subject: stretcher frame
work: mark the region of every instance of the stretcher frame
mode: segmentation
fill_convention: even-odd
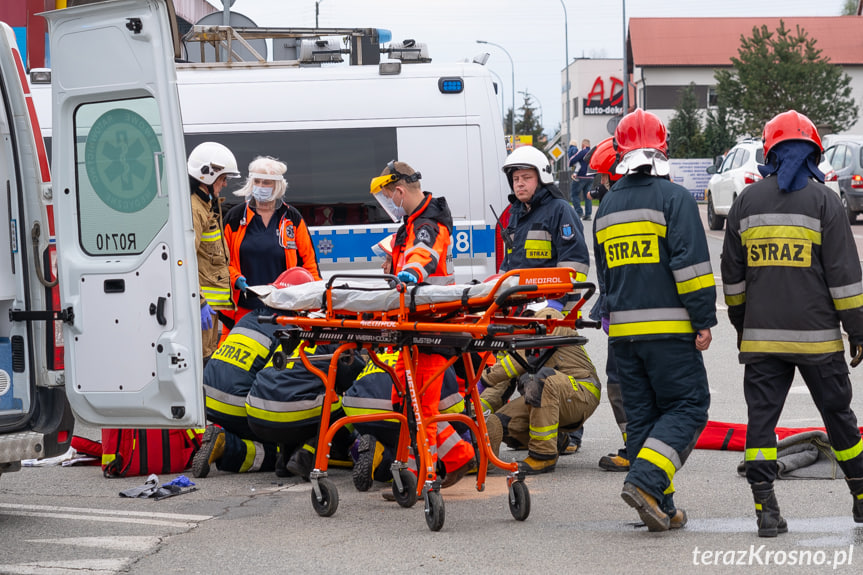
[[[381,276],[337,275],[327,281],[323,304],[324,317],[280,314],[260,317],[261,322],[278,324],[288,328],[277,332],[282,349],[273,356],[274,368],[283,368],[289,355],[299,347],[299,357],[305,367],[320,378],[326,388],[314,467],[310,474],[312,506],[320,516],[332,516],[338,508],[338,489],[327,477],[329,451],[336,432],[346,424],[387,420],[398,420],[400,430],[395,459],[392,465],[393,493],[400,506],[411,507],[423,496],[427,526],[434,531],[441,529],[446,515],[433,459],[423,428],[441,422],[462,422],[475,436],[479,463],[476,483],[478,492],[484,490],[488,462],[506,471],[510,511],[516,520],[525,520],[530,512],[530,494],[516,462],[505,462],[492,453],[478,387],[484,366],[492,353],[507,352],[530,373],[537,372],[560,346],[585,344],[588,339],[580,335],[558,336],[549,335],[557,328],[600,327],[599,322],[581,320],[579,310],[595,291],[595,284],[575,281],[576,271],[570,268],[533,268],[510,271],[499,277],[491,291],[483,297],[415,306],[409,305],[409,291],[416,288],[402,283],[394,276],[383,276],[387,287],[362,289],[397,289],[400,305],[395,309],[372,313],[347,312],[332,308],[332,290],[345,289],[334,284],[335,280],[344,278],[381,280]],[[371,361],[389,375],[402,402],[402,411],[346,416],[331,423],[331,406],[338,401],[335,385],[339,357],[355,349],[367,351]],[[440,413],[430,418],[423,418],[420,398],[430,383],[443,375],[461,357],[465,368],[468,413]],[[559,299],[583,289],[569,314],[563,319],[528,317],[519,314],[525,305],[545,299]],[[450,350],[452,355],[421,390],[414,383],[420,354],[442,349]],[[301,342],[340,344],[331,357],[327,374],[313,365]],[[395,370],[377,357],[382,348],[399,349],[405,366],[405,382],[401,381]],[[406,467],[412,439],[416,446],[417,477]],[[523,350],[534,354],[534,361],[527,361],[516,352]],[[480,365],[474,366],[470,353],[479,353]],[[518,285],[511,285],[514,277],[518,279]]]

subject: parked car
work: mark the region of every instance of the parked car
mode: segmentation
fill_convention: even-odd
[[[712,230],[721,230],[734,199],[742,193],[748,185],[762,179],[757,165],[764,163],[763,142],[759,139],[746,139],[737,144],[722,158],[717,158],[717,163],[706,170],[711,175],[706,192],[708,226]],[[825,174],[825,184],[839,194],[836,172],[823,156],[819,167]],[[863,182],[861,182],[861,194],[863,194]]]
[[[837,175],[840,198],[845,208],[850,223],[855,223],[858,213],[863,212],[863,139],[848,137],[832,139],[831,145],[825,152],[825,158],[831,165]]]

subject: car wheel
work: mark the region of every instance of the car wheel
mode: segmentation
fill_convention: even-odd
[[[846,196],[843,192],[840,196],[841,201],[844,208],[850,224],[854,224],[857,219],[857,213],[851,209]]]
[[[724,226],[725,217],[716,214],[715,210],[713,205],[712,196],[708,196],[707,211],[707,221],[708,225],[711,230],[722,230]]]

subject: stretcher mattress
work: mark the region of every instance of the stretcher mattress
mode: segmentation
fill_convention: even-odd
[[[383,280],[377,281],[346,280],[335,282],[331,289],[333,309],[359,313],[398,310],[400,303],[399,292],[394,288],[389,288]],[[269,307],[280,310],[303,311],[323,309],[326,299],[326,281],[317,281],[287,288],[279,288],[269,285],[248,287],[250,291],[255,294]],[[496,280],[487,283],[469,284],[460,284],[445,286],[430,285],[408,286],[405,296],[405,306],[418,306],[463,301],[466,294],[468,301],[488,297],[496,285]],[[498,294],[512,286],[518,285],[518,276],[513,276],[505,279],[498,289]]]

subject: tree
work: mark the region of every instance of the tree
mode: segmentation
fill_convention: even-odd
[[[704,139],[701,126],[701,119],[695,94],[695,84],[691,83],[682,90],[680,100],[674,114],[668,123],[668,138],[669,156],[676,158],[699,158],[704,156]]]
[[[738,51],[739,57],[731,57],[734,70],[718,70],[715,74],[718,98],[724,102],[729,112],[729,124],[734,132],[742,134],[760,135],[765,123],[777,114],[792,109],[805,114],[820,128],[826,131],[844,131],[857,121],[858,107],[852,95],[851,79],[839,66],[831,64],[829,58],[822,56],[822,50],[816,48],[816,41],[797,25],[795,33],[785,27],[784,21],[780,20],[780,26],[773,34],[766,26],[754,27],[750,38],[741,35],[741,45]]]
[[[858,4],[857,0],[845,0],[842,10],[841,15],[852,15],[852,16],[857,14],[857,4]]]
[[[509,108],[504,118],[503,123],[504,134],[510,134],[513,124],[512,125],[513,113],[513,108]]]
[[[543,133],[543,128],[538,117],[531,96],[525,92],[523,104],[519,109],[520,116],[516,117],[516,123],[515,128],[518,135],[529,135],[533,137],[533,145],[539,147],[544,138]]]
[[[727,108],[722,100],[718,100],[716,109],[707,109],[704,133],[704,151],[706,157],[714,158],[717,156],[724,155],[737,141],[736,135],[729,125],[728,112]]]

